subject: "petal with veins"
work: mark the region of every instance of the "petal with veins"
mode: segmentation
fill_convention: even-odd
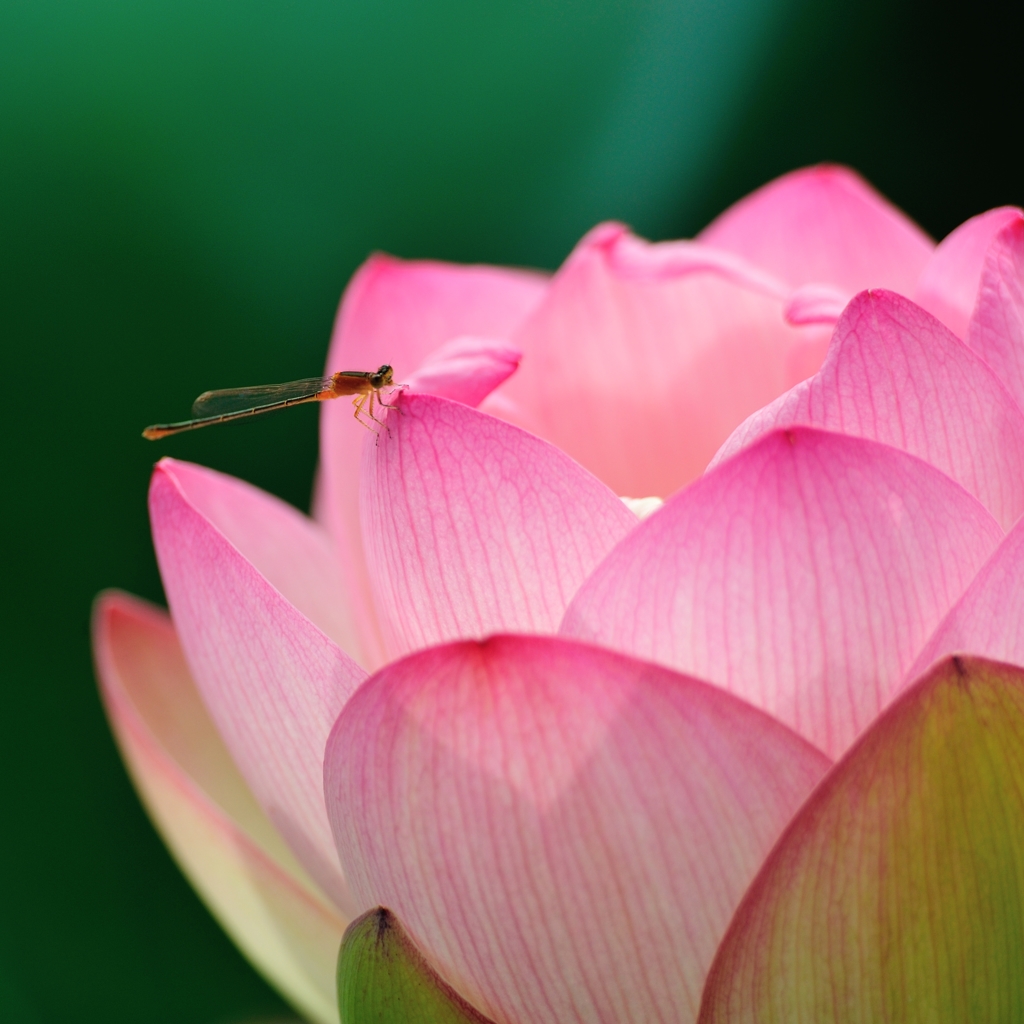
[[[332,576],[334,557],[325,535],[310,521],[271,496],[213,471],[167,459],[158,463],[150,489],[150,510],[156,551],[175,626],[195,681],[224,741],[260,803],[308,871],[344,911],[349,909],[347,888],[334,854],[322,793],[322,750],[330,728],[347,699],[367,674],[304,613],[318,611],[309,601],[313,593],[294,586],[319,576]]]
[[[223,927],[254,965],[309,1019],[324,1024],[337,1022],[334,975],[337,950],[346,923],[298,865],[247,787],[221,741],[190,676],[167,614],[128,595],[109,591],[98,598],[94,616],[94,644],[103,699],[116,740],[145,806],[179,865]]]
[[[981,656],[989,659],[1024,666],[1024,574],[1024,519],[1021,519],[1009,533],[938,627],[906,674],[907,683],[911,682],[937,660],[951,654],[961,653]]]
[[[595,571],[570,604],[561,632],[665,664],[718,684],[775,716],[835,757],[878,715],[925,641],[1002,538],[1002,530],[980,503],[936,468],[886,445],[851,437],[798,427],[770,434],[717,467],[638,526]]]
[[[381,619],[392,655],[448,640],[508,631],[555,632],[570,598],[589,573],[622,537],[637,524],[637,518],[610,490],[553,446],[511,425],[459,404],[431,396],[406,394],[375,445],[367,445],[363,477],[365,547]]]
[[[983,661],[953,659],[943,663],[894,703],[823,780],[775,847],[735,916],[710,973],[701,1008],[700,1024],[755,1021],[771,1024],[846,1024],[1012,1021],[1020,1019],[1024,998],[1024,678],[1020,669]]]
[[[923,458],[959,482],[985,505],[1005,529],[1012,525],[1024,510],[1024,414],[992,369],[930,314],[903,297],[885,291],[863,292],[849,304],[836,328],[826,359],[818,373],[749,418],[735,431],[711,463],[713,467],[772,429],[802,424],[881,441]]]
[[[444,344],[462,336],[505,341],[543,295],[548,281],[539,273],[482,266],[460,266],[429,261],[405,261],[377,254],[360,268],[347,288],[337,315],[326,370],[373,369],[382,364],[393,365],[396,382],[408,379]],[[321,411],[321,466],[316,492],[316,518],[327,525],[335,540],[343,582],[355,605],[362,646],[368,653],[366,664],[376,667],[383,662],[383,648],[375,615],[361,541],[358,480],[363,447],[368,433],[354,423],[349,402],[326,402]],[[467,402],[466,394],[451,396]]]
[[[822,755],[778,723],[713,686],[611,652],[554,638],[505,636],[425,650],[388,666],[369,680],[345,709],[329,739],[324,787],[343,864],[362,907],[389,906],[448,983],[498,1023],[562,1024],[569,1021],[645,1024],[661,1020],[693,1020],[705,972],[739,898],[780,831],[829,765]]]
[[[1018,402],[1024,409],[1024,216],[1019,216],[997,235],[987,253],[976,305],[967,333],[968,345],[986,360],[1005,383]]]

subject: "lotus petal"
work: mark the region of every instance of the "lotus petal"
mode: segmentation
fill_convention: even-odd
[[[430,396],[407,394],[375,445],[367,446],[363,477],[365,547],[389,652],[393,655],[449,640],[498,632],[555,632],[571,597],[594,567],[639,520],[610,490],[556,448],[516,427],[465,406]]]
[[[127,595],[109,591],[98,598],[94,618],[95,652],[103,699],[112,728],[135,785],[153,821],[186,876],[222,926],[253,964],[309,1019],[322,1024],[337,1024],[334,965],[345,922],[296,862],[238,772],[198,696],[167,613]]]
[[[339,310],[327,362],[327,372],[345,369],[374,369],[383,363],[393,365],[396,381],[405,382],[441,345],[459,338],[469,337],[505,341],[544,293],[547,280],[538,273],[481,266],[461,266],[429,261],[408,262],[377,254],[364,264],[350,282]],[[369,653],[364,663],[373,668],[383,663],[383,646],[373,608],[369,580],[361,546],[358,482],[362,449],[368,434],[354,423],[349,403],[333,402],[323,406],[321,420],[321,465],[315,504],[317,518],[328,526],[334,538],[343,585],[355,604],[362,648]],[[450,396],[467,400],[465,394]]]
[[[789,173],[746,196],[719,216],[699,235],[700,242],[738,254],[795,287],[810,284],[832,285],[851,295],[870,287],[883,287],[910,295],[935,246],[918,227],[847,167],[820,165]]]
[[[412,393],[432,394],[475,407],[518,368],[522,353],[508,342],[465,337],[448,342],[431,354],[405,382],[405,387]]]
[[[166,459],[157,464],[150,490],[150,510],[156,551],[175,626],[190,669],[219,732],[258,800],[306,869],[343,911],[350,911],[348,892],[334,854],[322,793],[322,750],[333,721],[366,673],[303,611],[318,611],[309,598],[317,591],[296,586],[333,573],[334,555],[325,535],[316,525],[276,499],[238,481],[206,469]]]
[[[749,1021],[807,1024],[999,1022],[1018,1019],[1024,1000],[1024,677],[1020,669],[982,661],[953,659],[943,663],[890,707],[824,780],[787,829],[737,911],[708,978],[700,1016],[701,1024]]]
[[[713,470],[644,521],[598,567],[570,604],[561,632],[664,664],[718,684],[780,719],[832,756],[838,756],[879,713],[928,637],[1002,538],[1002,530],[980,503],[936,468],[891,447],[861,439],[799,427],[770,434]]]
[[[975,655],[1024,667],[1024,518],[1009,533],[938,627],[906,674],[907,683],[914,680],[936,661],[948,655],[960,653]]]
[[[810,324],[815,323],[835,325],[852,296],[846,292],[829,285],[809,284],[796,289],[787,296],[783,313],[787,322],[794,324]]]
[[[687,243],[652,245],[635,238],[619,225],[606,224],[588,233],[553,279],[542,300],[511,339],[524,352],[521,367],[501,391],[515,407],[509,418],[561,448],[619,494],[667,496],[698,475],[737,423],[819,367],[828,337],[820,327],[794,327],[783,320],[785,289],[735,258]]]
[[[1000,207],[971,218],[959,226],[939,244],[925,268],[913,292],[908,292],[917,303],[937,317],[959,338],[967,340],[969,322],[976,304],[983,270],[990,244],[1006,226],[1022,220],[1022,212],[1016,207]]]
[[[982,501],[1004,528],[1009,528],[1024,510],[1024,413],[991,368],[931,315],[901,296],[881,290],[861,293],[849,304],[837,326],[826,359],[818,373],[749,418],[732,435],[711,463],[712,467],[775,428],[806,425],[881,441],[920,457],[944,471]]]
[[[976,305],[967,333],[968,345],[986,360],[1005,383],[1018,402],[1024,408],[1024,217],[1019,215],[996,236],[987,253]]]
[[[734,907],[782,828],[829,764],[822,755],[777,722],[713,686],[611,652],[554,638],[505,636],[425,650],[388,666],[362,686],[343,712],[328,742],[324,783],[342,862],[361,905],[390,907],[446,981],[494,1021],[548,1024],[577,1021],[623,1024],[694,1019],[705,973]]]

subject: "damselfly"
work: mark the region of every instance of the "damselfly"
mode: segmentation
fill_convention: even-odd
[[[183,432],[305,403],[323,401],[345,396],[354,396],[355,418],[366,427],[365,416],[377,424],[381,422],[374,414],[375,404],[387,408],[392,407],[379,396],[382,389],[393,385],[393,369],[385,363],[375,371],[340,371],[330,376],[300,380],[276,385],[208,391],[200,395],[193,404],[191,419],[174,423],[153,425],[142,431],[145,438],[155,440]]]

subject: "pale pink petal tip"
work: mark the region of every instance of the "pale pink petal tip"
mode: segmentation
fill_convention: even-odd
[[[718,217],[697,239],[705,244],[733,252],[795,287],[816,283],[828,283],[851,295],[867,287],[886,287],[909,295],[933,250],[933,243],[921,230],[852,171],[843,167],[823,165],[791,172],[748,195]]]
[[[93,613],[94,648],[104,704],[121,753],[147,811],[186,876],[224,928],[251,962],[311,1021],[327,1024],[337,1023],[334,969],[337,950],[346,923],[316,888],[288,850],[241,777],[209,717],[190,676],[167,613],[126,594],[107,592],[99,596]]]
[[[552,638],[500,636],[421,651],[371,677],[342,714],[328,742],[324,783],[340,855],[363,909],[383,905],[393,910],[448,983],[494,1020],[554,1024],[570,1021],[612,1021],[621,1024],[693,1019],[708,965],[741,894],[786,823],[828,767],[826,758],[772,719],[710,685],[608,651]]]
[[[423,393],[458,401],[473,407],[477,406],[496,388],[516,371],[523,353],[507,341],[468,337],[461,337],[448,342],[431,354],[415,372],[402,382],[411,393]]]
[[[940,243],[922,273],[911,295],[917,303],[941,320],[958,337],[966,341],[969,321],[975,306],[987,253],[991,244],[1004,228],[1024,218],[1021,210],[1015,207],[1000,207],[971,218],[959,226]]]

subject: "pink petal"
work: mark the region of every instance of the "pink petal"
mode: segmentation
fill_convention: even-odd
[[[508,342],[465,337],[456,339],[443,345],[428,357],[420,367],[403,382],[410,392],[436,395],[475,407],[518,368],[522,353]]]
[[[936,630],[906,674],[907,682],[912,681],[938,660],[950,654],[971,654],[1024,667],[1024,587],[1020,584],[1024,576],[1024,518],[1008,534]]]
[[[910,295],[933,250],[933,243],[919,228],[848,168],[821,165],[786,174],[734,204],[701,233],[699,241],[737,254],[796,287],[812,283],[832,285],[852,294],[870,287],[884,287]]]
[[[966,339],[969,321],[975,306],[987,253],[991,243],[1004,227],[1022,220],[1022,211],[1013,207],[1001,207],[973,217],[958,227],[938,245],[913,292],[908,292],[917,303],[937,317],[961,339]]]
[[[971,659],[954,659],[945,663],[891,706],[819,785],[779,841],[738,909],[709,974],[699,1017],[701,1024],[732,1024],[737,1021],[808,1022],[988,1022],[1017,1020],[1024,996],[1021,954],[1024,914],[1021,887],[1024,858],[1024,679],[1019,669]]]
[[[367,445],[362,482],[365,547],[389,652],[396,654],[448,640],[504,631],[555,632],[570,598],[591,570],[639,520],[611,491],[557,449],[520,429],[467,407],[431,396],[403,395],[397,415],[390,415],[376,445]]]
[[[348,909],[348,891],[334,856],[322,791],[322,752],[331,724],[366,673],[306,615],[317,610],[309,599],[317,575],[330,578],[335,566],[332,548],[317,526],[274,498],[229,477],[165,458],[156,467],[150,491],[150,511],[157,556],[174,621],[187,661],[212,718],[257,799],[312,876],[342,909]],[[309,583],[310,593],[296,588]]]
[[[597,569],[570,604],[561,632],[654,660],[714,682],[776,716],[828,753],[836,757],[878,713],[927,638],[1001,539],[1001,529],[978,502],[940,471],[893,448],[865,440],[799,427],[768,435],[706,475],[641,524]]]
[[[784,316],[787,322],[795,325],[806,324],[822,324],[835,325],[851,298],[849,294],[830,285],[810,284],[798,288],[788,295],[784,309]]]
[[[346,924],[299,867],[239,774],[204,707],[189,673],[167,614],[128,595],[108,591],[97,600],[94,618],[94,643],[103,699],[117,742],[145,806],[181,868],[220,923],[255,966],[309,1019],[327,1024],[337,1020],[334,972],[337,949]]]
[[[650,245],[628,235],[619,225],[605,225],[589,233],[555,276],[542,302],[512,339],[524,352],[522,365],[501,391],[520,410],[514,421],[560,447],[621,495],[667,495],[700,473],[725,438],[741,420],[817,368],[825,349],[817,346],[821,329],[787,326],[782,317],[784,289],[771,293],[775,286],[731,256],[677,243]]]
[[[785,282],[733,253],[690,240],[675,241],[652,244],[630,234],[624,226],[612,222],[597,226],[583,241],[597,245],[608,244],[608,263],[622,278],[648,282],[673,280],[693,273],[712,273],[746,287],[776,298],[784,298],[789,290]]]
[[[863,292],[850,303],[837,326],[826,360],[817,374],[748,419],[732,435],[712,462],[713,467],[772,429],[801,424],[877,440],[914,454],[938,467],[982,501],[1006,529],[1024,512],[1024,413],[988,365],[929,314],[905,298],[886,291]]]
[[[385,905],[396,913],[448,982],[495,1020],[550,1024],[579,1021],[624,1024],[693,1018],[707,967],[740,896],[771,845],[828,764],[819,753],[767,716],[704,683],[610,652],[552,638],[502,636],[423,651],[382,670],[353,697],[329,738],[324,782],[340,853],[361,907]]]
[[[359,269],[349,284],[339,310],[327,362],[328,373],[343,369],[373,369],[386,362],[394,367],[396,381],[403,382],[413,375],[434,351],[453,339],[469,336],[499,341],[508,339],[516,327],[541,298],[547,286],[546,278],[536,273],[483,266],[461,266],[425,261],[408,262],[377,254]],[[361,545],[358,478],[362,449],[367,432],[354,422],[350,403],[338,401],[324,404],[321,414],[321,464],[317,490],[317,517],[332,531],[338,551],[340,569],[346,590],[355,596],[362,646],[368,653],[367,664],[380,665],[384,653],[372,605],[368,576]]]
[[[1024,408],[1024,216],[1019,216],[998,233],[987,253],[976,305],[967,333],[968,345],[986,360],[1005,383],[1018,402]]]

